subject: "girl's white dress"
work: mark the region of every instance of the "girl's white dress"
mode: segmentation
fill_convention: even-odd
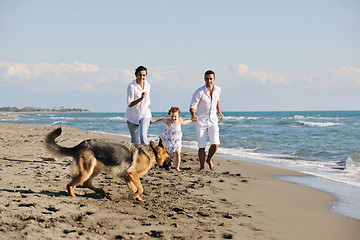
[[[181,152],[182,144],[182,136],[181,125],[180,123],[176,126],[175,127],[172,123],[170,126],[166,126],[166,127],[160,137],[161,137],[162,140],[164,145],[168,152],[168,153]]]

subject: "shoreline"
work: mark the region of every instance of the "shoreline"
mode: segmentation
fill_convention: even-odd
[[[274,162],[270,162],[264,161],[248,158],[242,158],[226,154],[219,154],[236,161],[244,161],[257,164],[294,171],[303,175],[297,176],[272,176],[278,179],[295,183],[299,185],[308,187],[327,193],[331,194],[336,200],[333,205],[331,209],[333,212],[344,216],[353,218],[360,221],[360,190],[359,186],[346,182],[338,181],[311,173],[307,171],[303,168],[297,168],[292,166],[284,165]]]
[[[151,234],[159,234],[165,238],[178,237],[185,239],[196,239],[201,236],[208,238],[223,238],[230,235],[235,239],[355,239],[360,233],[360,221],[330,212],[335,197],[327,193],[276,178],[276,176],[306,176],[302,173],[239,160],[229,159],[216,155],[214,159],[215,171],[199,173],[197,157],[193,149],[184,148],[182,155],[182,172],[178,173],[173,169],[168,172],[163,169],[153,168],[142,179],[145,203],[139,203],[131,199],[127,188],[123,181],[106,175],[101,175],[95,179],[94,184],[102,186],[111,196],[111,200],[97,198],[89,189],[75,188],[79,195],[77,199],[70,198],[65,190],[65,186],[69,180],[71,158],[56,158],[56,162],[43,162],[41,157],[55,157],[46,151],[43,145],[43,139],[53,126],[0,123],[1,201],[5,204],[1,208],[1,230],[4,236],[19,239],[23,236],[38,238],[65,237],[73,240],[80,236],[94,238],[113,239],[117,236],[147,239],[152,239]],[[64,126],[63,133],[58,139],[61,145],[73,146],[83,140],[91,138],[108,138],[120,140],[128,140],[120,135],[84,131]]]

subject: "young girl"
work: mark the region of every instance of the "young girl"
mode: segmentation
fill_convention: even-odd
[[[185,120],[185,121],[180,118],[180,109],[176,107],[171,107],[171,108],[168,113],[169,115],[169,119],[162,117],[156,119],[156,120],[150,122],[153,123],[160,121],[166,122],[167,126],[161,136],[161,138],[166,149],[171,158],[175,157],[176,161],[176,170],[180,172],[180,163],[181,159],[180,154],[182,146],[182,136],[181,125],[184,125],[189,123],[193,120]]]

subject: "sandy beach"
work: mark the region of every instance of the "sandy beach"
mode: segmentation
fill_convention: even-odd
[[[133,200],[127,187],[123,181],[104,174],[99,175],[94,181],[95,186],[101,186],[109,196],[103,199],[92,191],[81,187],[76,188],[77,198],[71,198],[64,187],[70,180],[70,170],[71,158],[60,158],[45,150],[44,137],[54,126],[26,125],[0,123],[0,239],[172,239],[331,239],[360,239],[360,221],[333,213],[330,209],[335,199],[329,194],[274,178],[274,176],[300,176],[300,173],[243,161],[226,159],[216,156],[214,160],[216,171],[198,172],[198,159],[193,149],[184,149],[182,156],[182,172],[177,172],[174,168],[169,171],[156,167],[141,179],[145,191],[143,195],[145,202]],[[124,137],[111,134],[89,132],[64,126],[63,133],[58,139],[61,145],[71,147],[86,139],[94,138],[128,140]],[[56,161],[43,161],[43,158],[55,158]]]

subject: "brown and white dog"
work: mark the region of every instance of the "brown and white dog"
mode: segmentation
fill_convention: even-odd
[[[71,148],[63,147],[56,143],[55,139],[62,134],[61,126],[47,134],[45,141],[46,147],[53,152],[65,156],[72,156],[74,160],[75,170],[72,180],[67,186],[67,190],[72,197],[76,197],[74,190],[79,183],[84,183],[84,186],[93,190],[97,193],[105,195],[103,189],[95,187],[92,183],[93,179],[102,171],[106,172],[116,177],[124,179],[131,192],[135,194],[134,198],[143,202],[143,200],[140,196],[143,192],[143,188],[140,181],[140,177],[144,175],[156,164],[161,167],[169,156],[161,140],[157,146],[151,141],[149,145],[138,144],[134,144],[125,141],[117,142],[111,140],[95,139],[86,140]]]

